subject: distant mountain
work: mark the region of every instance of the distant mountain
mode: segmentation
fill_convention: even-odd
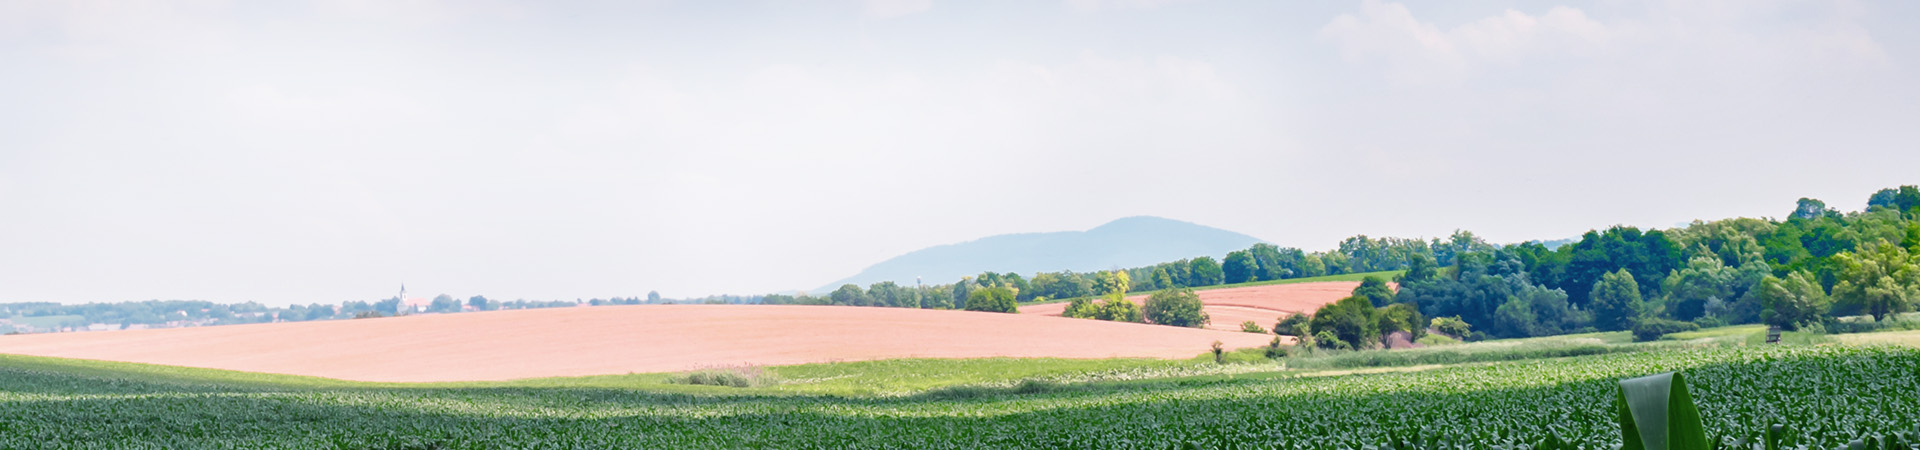
[[[856,284],[864,287],[879,281],[891,281],[911,287],[919,276],[929,285],[949,283],[987,271],[1004,273],[1013,272],[1030,277],[1035,273],[1066,270],[1091,271],[1136,267],[1200,256],[1222,257],[1228,252],[1247,248],[1261,240],[1244,234],[1165,218],[1138,216],[1119,219],[1086,231],[1077,231],[997,235],[972,241],[917,250],[876,264],[851,277],[834,282],[815,291],[827,291],[845,284]]]

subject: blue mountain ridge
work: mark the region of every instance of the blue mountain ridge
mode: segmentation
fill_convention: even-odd
[[[996,235],[966,242],[932,247],[915,251],[877,263],[852,276],[821,287],[813,292],[826,292],[845,284],[855,284],[864,287],[880,281],[890,281],[912,287],[917,276],[929,285],[950,283],[988,271],[1017,273],[1030,278],[1034,273],[1068,270],[1080,272],[1136,267],[1202,256],[1220,258],[1229,252],[1246,248],[1265,241],[1244,234],[1182,221],[1149,216],[1137,216],[1118,219],[1089,230]]]

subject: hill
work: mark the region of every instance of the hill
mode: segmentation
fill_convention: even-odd
[[[1135,267],[1200,256],[1221,257],[1229,252],[1246,248],[1263,241],[1248,235],[1186,222],[1150,216],[1138,216],[1119,219],[1086,231],[1075,231],[998,235],[962,243],[938,246],[915,251],[875,264],[850,277],[823,286],[815,292],[828,291],[845,284],[867,285],[884,280],[911,286],[919,276],[928,283],[947,283],[987,271],[1026,274],[1067,270],[1088,271]]]
[[[472,381],[676,371],[722,366],[774,365],[901,358],[1043,357],[1082,358],[1138,357],[1189,358],[1206,351],[1214,340],[1233,348],[1261,346],[1271,338],[1264,335],[1027,315],[958,311],[828,306],[731,305],[642,305],[584,307],[405,316],[391,318],[123,331],[0,336],[0,353],[143,363],[310,376],[363,381]]]

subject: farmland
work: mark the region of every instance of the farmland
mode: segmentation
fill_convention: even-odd
[[[1249,283],[1243,286],[1219,287],[1195,291],[1212,321],[1206,328],[1238,332],[1243,321],[1252,321],[1264,328],[1272,326],[1281,317],[1292,314],[1312,311],[1324,305],[1350,295],[1359,282],[1355,281],[1320,280],[1305,281],[1284,280],[1288,283]],[[1024,305],[1019,309],[1022,314],[1058,316],[1064,312],[1068,303],[1051,303]],[[1138,294],[1125,297],[1136,304],[1144,304],[1148,294]]]
[[[1202,365],[1139,360],[1022,362],[987,360],[856,363],[775,368],[794,379],[790,385],[740,389],[659,384],[659,375],[488,383],[397,385],[25,357],[0,357],[0,401],[10,413],[0,419],[0,448],[1161,448],[1173,442],[1193,442],[1204,448],[1357,448],[1395,436],[1484,444],[1537,441],[1550,432],[1586,446],[1609,447],[1619,443],[1612,402],[1617,379],[1675,369],[1688,374],[1710,432],[1726,435],[1755,433],[1768,423],[1782,420],[1821,448],[1832,448],[1862,431],[1911,429],[1920,418],[1920,352],[1909,348],[1813,347],[1736,347],[1605,355],[1381,373],[1315,377],[1273,370],[1206,374]],[[836,392],[853,384],[886,383],[889,363],[909,373],[947,372],[980,374],[970,390],[913,385],[906,393],[871,395]],[[996,367],[1017,366],[1061,369],[1017,379],[990,379]],[[847,383],[848,376],[871,370],[884,376]],[[1126,375],[1150,368],[1164,375],[1139,379]],[[1066,374],[1080,374],[1078,382],[1053,382]],[[812,393],[794,390],[816,384]]]
[[[1124,357],[1187,358],[1206,350],[1215,340],[1233,349],[1266,345],[1271,337],[1245,333],[995,313],[831,306],[703,305],[645,305],[500,311],[388,318],[104,332],[0,336],[0,353],[135,362],[313,376],[366,381],[467,381],[679,371],[711,366],[774,365],[900,358],[1054,357],[1065,358],[1105,358]]]

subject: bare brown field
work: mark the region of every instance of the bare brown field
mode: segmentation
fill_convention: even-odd
[[[1282,317],[1290,314],[1313,311],[1324,305],[1349,296],[1360,282],[1310,282],[1196,291],[1212,321],[1206,328],[1217,330],[1238,331],[1242,322],[1252,320],[1263,328],[1270,328]],[[1063,302],[1020,307],[1021,314],[1060,316],[1068,304]],[[1147,295],[1133,295],[1126,298],[1137,304],[1144,304]]]
[[[1205,352],[1216,339],[1232,349],[1259,346],[1270,340],[1267,335],[1059,318],[1044,315],[826,306],[725,305],[644,305],[583,307],[407,316],[390,318],[145,330],[0,336],[0,353],[131,362],[388,382],[474,381],[678,371],[720,366],[774,365],[901,358],[1037,357],[1088,358],[1128,357],[1189,358]]]

